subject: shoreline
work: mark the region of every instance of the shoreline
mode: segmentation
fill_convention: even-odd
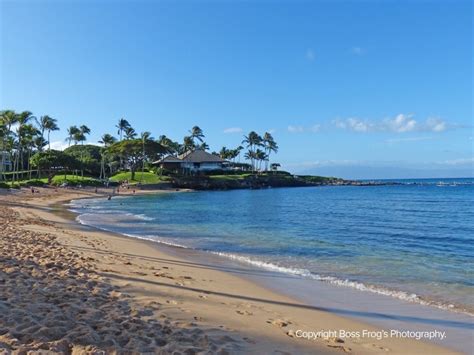
[[[228,263],[243,266],[270,273],[279,274],[283,276],[289,276],[311,282],[321,282],[328,285],[356,290],[360,292],[366,292],[392,298],[396,300],[422,306],[432,307],[439,310],[464,316],[474,317],[473,309],[461,304],[453,304],[443,301],[412,293],[404,290],[388,288],[374,284],[340,278],[333,276],[326,276],[314,275],[309,270],[281,266],[265,261],[250,258],[236,254],[199,249],[171,242],[150,238],[142,237],[138,235],[128,234],[92,225],[77,219],[82,214],[65,207],[71,214],[75,215],[74,222],[108,233],[117,234],[124,237],[151,243],[153,247],[166,249],[166,252],[178,255],[190,252],[197,254],[202,254],[202,258],[214,259],[220,264]],[[58,208],[63,208],[59,203]]]
[[[156,243],[94,229],[69,220],[64,215],[66,207],[58,208],[58,203],[64,204],[73,199],[99,196],[90,192],[79,191],[60,191],[59,196],[45,200],[40,196],[33,196],[10,207],[23,215],[45,220],[53,225],[40,228],[55,235],[64,247],[72,248],[98,260],[95,267],[107,281],[127,293],[134,302],[149,303],[166,293],[165,310],[171,318],[183,320],[210,334],[214,331],[217,324],[223,324],[219,331],[231,332],[233,340],[225,343],[233,351],[263,351],[267,353],[276,349],[302,353],[316,352],[323,353],[341,352],[378,353],[389,350],[393,353],[456,353],[451,350],[425,342],[395,338],[378,340],[370,338],[318,339],[313,341],[296,338],[295,333],[296,329],[317,330],[326,329],[377,330],[378,328],[307,305],[287,296],[279,294],[239,275],[248,270],[237,269],[229,270],[206,263],[195,263],[168,254]],[[27,198],[27,193],[21,192],[10,196],[23,194]],[[246,290],[245,294],[232,290]],[[106,263],[110,258],[115,261]],[[226,313],[226,320],[221,316]]]
[[[113,233],[147,243],[154,248],[182,259],[191,260],[225,268],[238,268],[243,271],[240,276],[245,279],[278,293],[307,304],[375,326],[379,326],[385,329],[403,329],[413,331],[446,331],[446,339],[434,339],[429,341],[459,351],[469,351],[470,347],[468,339],[473,336],[474,322],[473,315],[462,309],[458,310],[442,307],[421,298],[419,302],[380,292],[361,290],[355,287],[337,284],[317,279],[310,279],[294,274],[289,274],[277,269],[271,269],[224,255],[210,251],[196,249],[184,246],[126,234],[78,222],[83,225]],[[313,294],[324,295],[326,299],[314,302]],[[351,304],[347,305],[337,301],[351,299]]]

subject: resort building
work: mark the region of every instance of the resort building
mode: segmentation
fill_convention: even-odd
[[[158,165],[164,169],[176,171],[182,170],[192,172],[196,172],[218,170],[227,169],[228,165],[228,162],[224,160],[217,155],[211,154],[201,149],[197,149],[177,156],[170,155],[165,157],[164,158],[154,162],[153,164]]]

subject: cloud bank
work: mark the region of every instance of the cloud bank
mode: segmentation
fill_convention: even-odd
[[[442,132],[448,129],[449,126],[446,122],[439,118],[429,118],[424,121],[419,121],[414,118],[413,115],[400,114],[393,118],[388,118],[378,121],[370,120],[366,120],[358,118],[337,119],[332,122],[336,128],[347,130],[360,133],[381,132],[403,133],[410,132]]]

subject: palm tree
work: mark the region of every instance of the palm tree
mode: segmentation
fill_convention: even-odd
[[[266,162],[265,169],[266,170],[268,170],[268,165],[269,159],[271,152],[277,153],[278,149],[278,146],[273,137],[270,133],[266,132],[264,135],[263,140],[263,144],[265,151],[266,154],[268,158]]]
[[[97,142],[103,144],[106,148],[110,146],[111,145],[116,142],[116,138],[111,135],[107,133],[103,135],[102,134],[101,140],[100,140]]]
[[[70,126],[67,130],[68,137],[66,139],[68,142],[68,146],[70,146],[71,142],[74,141],[77,143],[75,140],[75,137],[80,131],[78,127],[74,125],[75,126]]]
[[[44,139],[44,133],[46,130],[48,134],[47,138],[48,144],[48,150],[50,150],[50,132],[59,130],[59,128],[57,124],[57,120],[47,115],[43,115],[45,116],[41,116],[39,120],[37,120],[37,122],[40,128],[41,135]]]
[[[247,145],[247,148],[254,153],[255,153],[255,148],[262,145],[262,139],[255,131],[251,131],[248,135],[249,136],[244,136],[244,140],[241,142]],[[254,161],[256,157],[255,154],[251,154],[250,157],[252,168],[254,170],[255,170]]]
[[[195,146],[193,139],[191,136],[185,136],[183,140],[183,143],[181,147],[182,149],[182,153],[186,153],[187,151],[194,150]]]
[[[120,136],[120,141],[122,140],[123,132],[128,128],[132,126],[130,124],[126,119],[122,118],[121,118],[116,126],[117,130],[118,128],[117,134],[121,135]]]
[[[137,135],[136,131],[131,127],[126,127],[124,131],[125,135],[125,139],[127,140],[134,139]]]
[[[25,127],[31,120],[35,118],[30,111],[23,111],[17,115],[17,138],[18,138],[17,142],[18,146],[16,158],[16,170],[17,172],[16,177],[19,178],[18,171],[24,168],[24,163],[23,150],[24,146],[22,140],[24,137],[22,133]]]
[[[261,165],[262,161],[266,160],[268,156],[264,151],[258,148],[257,148],[255,152],[254,153],[254,159],[258,161],[259,163],[258,170],[261,170]]]
[[[81,125],[78,131],[74,136],[74,140],[77,145],[77,142],[81,142],[81,146],[82,145],[87,139],[86,135],[90,134],[91,131],[90,128],[84,125]],[[81,147],[80,153],[81,169],[81,176],[83,179],[83,157],[84,149],[85,148]]]
[[[209,146],[206,142],[202,142],[197,148],[201,150],[209,150],[210,147]]]
[[[162,135],[158,138],[157,142],[164,147],[165,147],[168,152],[169,153],[174,154],[179,153],[180,149],[180,147],[179,143],[173,141],[169,138],[164,135]]]
[[[227,159],[229,157],[229,153],[230,151],[231,150],[227,149],[224,145],[219,152],[219,154],[220,158],[225,159]]]
[[[31,124],[25,124],[22,128],[20,133],[22,145],[22,150],[25,149],[27,153],[27,164],[26,169],[28,172],[29,179],[31,179],[32,175],[30,168],[30,160],[32,152],[35,146],[35,142],[36,138],[45,139],[40,136],[41,132]],[[22,155],[22,160],[24,159]],[[23,160],[22,164],[23,165]]]
[[[145,162],[145,144],[147,140],[151,140],[151,133],[148,131],[144,131],[146,132],[142,132],[140,136],[142,141],[142,168],[140,182],[141,184],[143,181],[144,170]]]
[[[98,142],[104,145],[104,149],[101,150],[101,170],[99,179],[105,179],[106,175],[105,168],[105,160],[107,153],[107,148],[116,142],[116,138],[111,135],[107,133],[103,135],[102,136],[100,141]],[[111,166],[108,167],[111,169]]]
[[[5,179],[4,170],[5,165],[5,160],[7,153],[11,160],[13,147],[13,142],[12,135],[13,133],[11,129],[14,124],[16,124],[18,117],[16,113],[12,110],[5,110],[0,112],[0,117],[1,137],[2,141],[1,154],[2,154],[1,161],[1,172],[0,179]]]
[[[85,125],[81,125],[79,128],[81,133],[84,135],[84,139],[81,141],[85,141],[86,140],[85,135],[89,135],[91,131],[90,128]]]
[[[203,142],[203,138],[205,137],[201,128],[197,126],[195,126],[189,131],[190,135],[190,136],[193,142],[194,148],[195,146],[195,139],[202,143]]]

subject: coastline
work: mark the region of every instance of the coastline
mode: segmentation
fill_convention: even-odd
[[[81,225],[69,219],[65,208],[58,205],[74,199],[100,196],[91,192],[64,190],[42,189],[39,197],[24,190],[8,196],[17,196],[6,200],[1,194],[2,203],[19,213],[21,217],[46,222],[41,225],[22,225],[21,229],[53,235],[62,246],[94,261],[91,266],[106,282],[118,288],[129,301],[146,308],[159,301],[159,310],[150,311],[156,319],[165,314],[165,320],[179,322],[175,326],[192,333],[196,329],[202,330],[210,338],[220,339],[213,342],[231,352],[259,352],[270,353],[277,350],[301,353],[338,353],[342,351],[358,353],[433,353],[456,353],[451,350],[421,341],[393,338],[378,340],[371,338],[352,339],[333,337],[329,339],[304,340],[295,336],[295,332],[299,329],[315,331],[325,329],[343,329],[355,331],[369,330],[376,331],[376,327],[322,310],[273,291],[238,275],[248,271],[236,268],[216,267],[205,262],[195,263],[165,252],[157,243],[127,237]],[[146,191],[153,194],[158,191]]]

